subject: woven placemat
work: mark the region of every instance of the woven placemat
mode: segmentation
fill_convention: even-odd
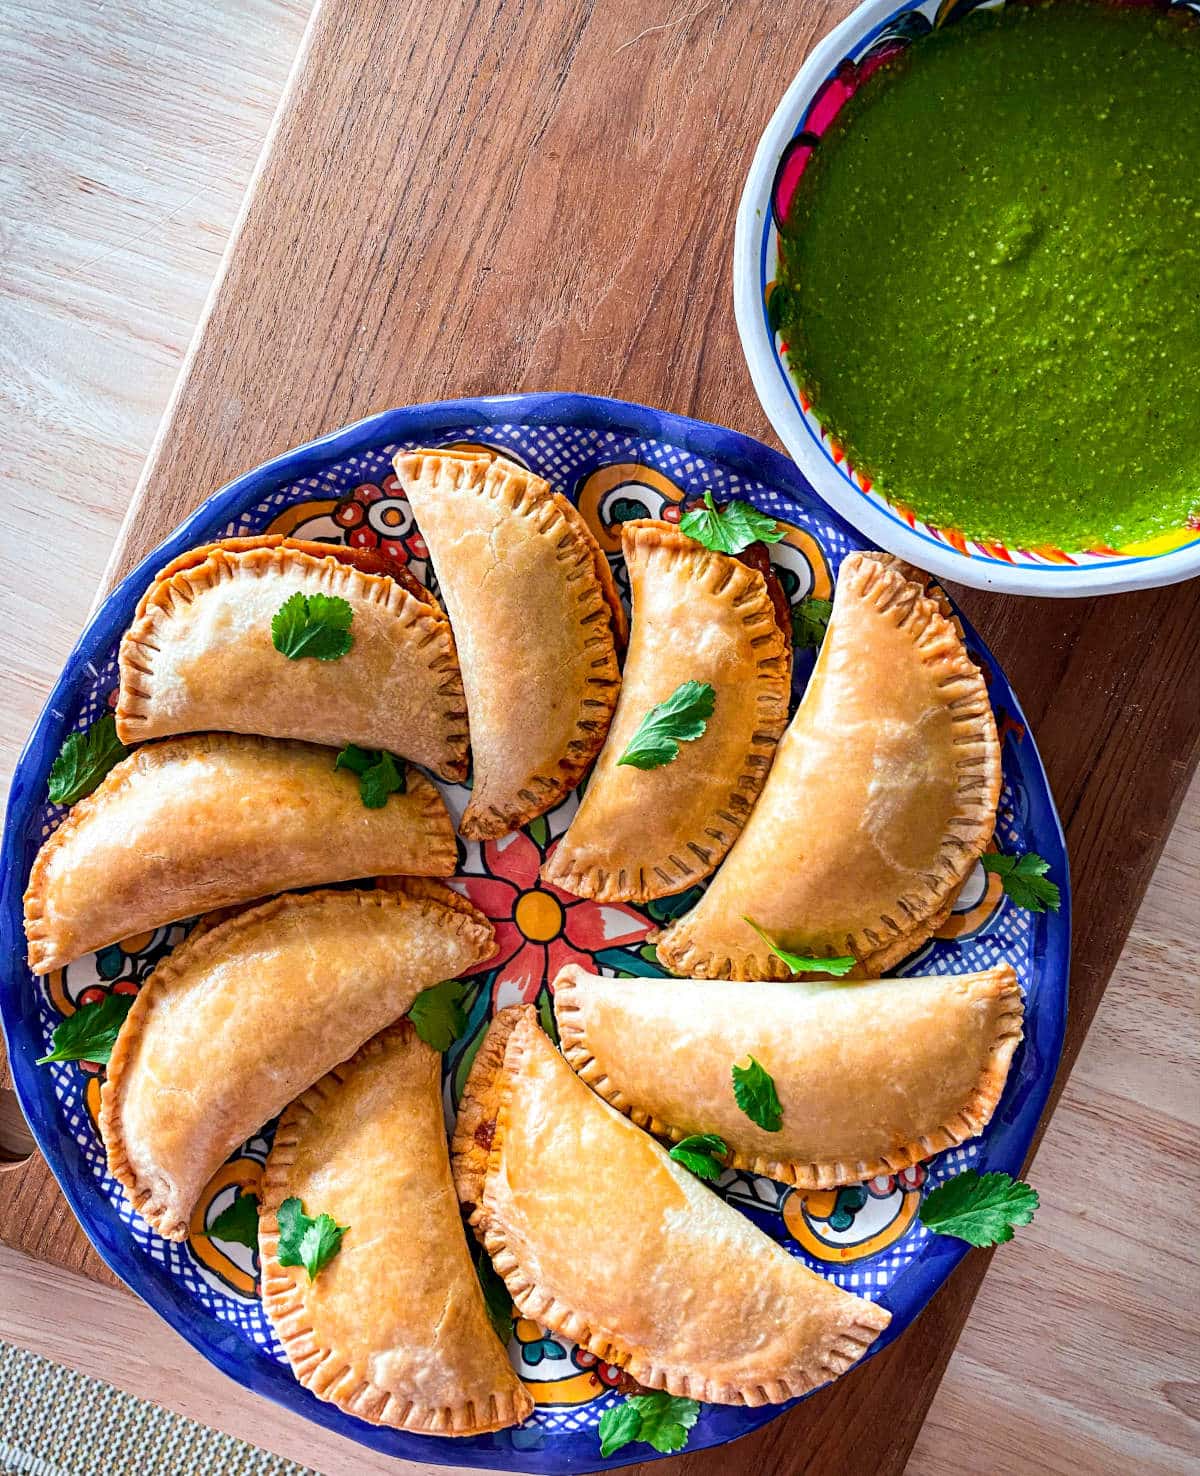
[[[0,1342],[0,1476],[185,1476],[319,1476],[312,1471],[25,1350]]]

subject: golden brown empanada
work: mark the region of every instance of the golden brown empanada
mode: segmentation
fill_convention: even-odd
[[[543,869],[543,878],[573,894],[605,900],[646,901],[684,889],[714,871],[744,824],[767,777],[778,740],[786,725],[791,669],[790,636],[780,630],[764,576],[732,556],[711,551],[664,521],[635,521],[622,525],[622,542],[632,590],[633,624],[620,697],[608,738],[575,818]],[[680,744],[677,759],[646,771],[618,763],[650,709],[667,699],[685,679],[710,684],[715,694],[713,713],[701,738]]]
[[[391,794],[381,809],[364,807],[355,774],[334,768],[335,751],[305,744],[238,735],[203,734],[144,745],[113,768],[96,790],[76,804],[37,854],[24,899],[30,969],[43,975],[84,954],[137,933],[206,911],[289,889],[380,874],[451,875],[458,859],[451,821],[436,787],[416,770],[408,769],[405,793]]]
[[[482,962],[494,951],[494,931],[486,919],[450,889],[425,880],[392,882],[386,890],[320,891],[276,897],[187,939],[149,976],[122,1025],[103,1086],[100,1119],[110,1169],[141,1216],[167,1238],[185,1239],[189,1215],[206,1183],[230,1153],[313,1082],[408,1009],[419,992]]]
[[[362,1419],[429,1435],[463,1436],[512,1426],[531,1415],[534,1405],[491,1326],[464,1233],[449,1167],[441,1092],[441,1057],[404,1020],[368,1042],[353,1059],[331,1070],[284,1113],[264,1173],[260,1227],[263,1303],[299,1381],[319,1397]],[[338,1250],[312,1281],[303,1267],[280,1265],[278,1210],[292,1196],[313,1219],[325,1212],[347,1229]]]
[[[641,1127],[677,1141],[693,1133],[714,1133],[730,1147],[729,1165],[809,1189],[825,1189],[899,1171],[981,1133],[998,1103],[1022,1032],[1023,1000],[1012,968],[1004,963],[982,973],[850,983],[764,982],[752,989],[722,980],[610,978],[567,965],[555,981],[555,1009],[564,1056],[587,1084]],[[733,1096],[731,1070],[752,1055],[773,1078],[783,1111],[780,1131],[766,1132],[740,1110]]]
[[[161,571],[143,597],[120,646],[120,688],[116,716],[118,735],[127,743],[179,733],[215,730],[300,739],[340,748],[349,743],[402,755],[450,780],[461,781],[467,773],[466,707],[450,623],[434,598],[401,566],[373,553],[269,536],[223,540],[189,551]],[[352,606],[352,647],[338,659],[290,659],[273,646],[272,619],[295,593],[341,597]]]
[[[829,627],[801,706],[784,736],[762,795],[738,839],[699,904],[658,936],[658,957],[674,974],[747,980],[790,977],[788,969],[744,920],[750,918],[779,946],[799,956],[856,956],[862,973],[876,976],[916,950],[944,920],[963,881],[992,836],[1001,780],[1000,748],[985,684],[954,625],[899,565],[858,553],[842,562]]]
[[[521,1314],[577,1342],[647,1387],[711,1402],[754,1405],[790,1399],[839,1375],[860,1358],[891,1318],[887,1310],[843,1291],[807,1269],[670,1157],[662,1147],[584,1086],[539,1027],[534,1006],[513,1006],[497,1015],[476,1057],[461,1105],[453,1145],[453,1169],[459,1197]]]
[[[538,477],[506,460],[424,450],[396,456],[395,469],[429,548],[456,637],[467,703],[474,770],[472,798],[459,824],[463,836],[478,839],[502,836],[554,806],[577,784],[604,742],[620,684],[613,631],[619,612],[606,561],[575,508]]]

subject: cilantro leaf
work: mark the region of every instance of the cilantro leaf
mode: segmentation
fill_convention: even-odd
[[[360,796],[365,807],[375,809],[384,807],[391,793],[406,793],[406,767],[403,759],[398,759],[388,751],[365,750],[354,744],[348,744],[338,753],[334,766],[335,770],[345,768],[359,777]]]
[[[819,648],[823,641],[832,612],[832,601],[809,596],[797,604],[792,611],[793,644],[800,649]]]
[[[649,1394],[630,1396],[627,1402],[637,1410],[642,1421],[638,1438],[662,1453],[678,1451],[686,1445],[689,1431],[697,1422],[700,1407],[697,1401],[657,1391]]]
[[[306,595],[298,590],[285,601],[272,619],[272,638],[275,648],[290,659],[312,657],[321,660],[330,660],[342,657],[352,648],[354,638],[350,631],[354,610],[344,598],[317,593]]]
[[[702,1179],[712,1181],[719,1179],[724,1167],[717,1159],[728,1153],[728,1146],[722,1138],[714,1134],[694,1134],[684,1138],[670,1150],[669,1156]]]
[[[47,795],[51,803],[58,805],[70,805],[93,791],[113,767],[130,753],[117,737],[115,717],[108,713],[83,732],[73,732],[67,736],[51,768]]]
[[[209,1237],[243,1245],[253,1250],[258,1248],[258,1201],[252,1193],[240,1193],[213,1221],[206,1231]]]
[[[599,1422],[600,1452],[603,1457],[607,1457],[639,1438],[642,1423],[640,1413],[628,1401],[604,1411]]]
[[[484,1248],[476,1243],[473,1249],[472,1257],[483,1294],[485,1306],[492,1325],[502,1344],[507,1347],[513,1336],[514,1320],[511,1295]]]
[[[1000,1171],[981,1175],[970,1168],[935,1189],[923,1200],[918,1213],[923,1224],[935,1233],[959,1238],[974,1246],[983,1247],[1006,1242],[1013,1238],[1013,1227],[1029,1224],[1039,1204],[1039,1196],[1031,1186]]]
[[[704,492],[704,508],[696,507],[684,514],[680,521],[680,530],[710,550],[737,555],[754,542],[775,543],[783,539],[785,532],[774,519],[762,513],[746,502],[734,500],[717,509],[710,493]]]
[[[606,1457],[634,1441],[643,1441],[662,1453],[669,1453],[683,1449],[699,1416],[700,1407],[698,1401],[670,1395],[661,1390],[641,1395],[628,1396],[624,1403],[605,1411],[600,1422],[601,1455]]]
[[[107,1066],[121,1026],[135,998],[133,994],[109,993],[103,1000],[79,1008],[55,1027],[52,1037],[53,1049],[34,1064],[81,1060]]]
[[[715,705],[715,690],[710,684],[690,680],[683,683],[664,701],[652,707],[643,719],[618,763],[648,770],[670,763],[678,756],[680,742],[696,740],[703,735]]]
[[[465,1030],[467,1021],[462,1003],[469,989],[468,984],[452,979],[426,989],[416,996],[409,1010],[409,1018],[421,1039],[438,1051],[444,1053],[455,1039]]]
[[[744,1067],[734,1064],[732,1068],[733,1092],[737,1105],[754,1123],[767,1132],[779,1132],[783,1118],[782,1109],[773,1078],[754,1057],[750,1056],[748,1066]]]
[[[304,1266],[311,1283],[339,1250],[343,1236],[350,1227],[338,1225],[330,1215],[323,1213],[314,1219],[305,1214],[299,1198],[292,1196],[282,1202],[277,1215],[279,1235],[277,1256],[280,1266]]]
[[[756,924],[747,916],[742,919],[753,929],[772,952],[782,960],[792,973],[823,973],[839,977],[846,975],[854,968],[857,961],[853,956],[843,956],[828,958],[807,957],[790,953],[779,946]]]
[[[1061,896],[1059,886],[1045,875],[1049,868],[1049,863],[1035,853],[1026,853],[1016,856],[985,852],[980,859],[985,871],[1001,876],[1003,891],[1020,907],[1034,912],[1059,911]]]

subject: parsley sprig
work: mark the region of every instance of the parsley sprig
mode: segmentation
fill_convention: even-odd
[[[79,1008],[55,1027],[52,1037],[52,1050],[35,1062],[39,1065],[51,1062],[84,1061],[107,1066],[122,1024],[136,996],[124,993],[110,993],[102,1000]]]
[[[780,1132],[783,1119],[782,1107],[773,1078],[754,1057],[750,1055],[748,1065],[744,1067],[734,1064],[731,1071],[734,1097],[738,1107],[758,1126],[768,1132]]]
[[[634,1441],[646,1442],[659,1452],[670,1453],[683,1449],[699,1416],[700,1407],[697,1401],[657,1391],[652,1393],[628,1396],[624,1403],[605,1411],[600,1420],[601,1455],[606,1458]]]
[[[258,1201],[252,1193],[240,1193],[213,1221],[207,1230],[209,1238],[219,1239],[228,1243],[237,1243],[256,1251],[258,1244]]]
[[[281,1202],[277,1217],[279,1232],[277,1258],[281,1266],[304,1266],[311,1283],[339,1250],[343,1237],[350,1227],[340,1225],[326,1212],[313,1219],[305,1213],[300,1198],[293,1196]]]
[[[428,988],[417,995],[409,1011],[409,1017],[420,1038],[436,1050],[444,1053],[456,1038],[464,1032],[467,1023],[463,1002],[470,987],[461,981],[452,979]]]
[[[793,973],[823,973],[839,977],[846,975],[855,967],[856,959],[852,956],[841,956],[829,958],[817,958],[793,954],[778,945],[755,923],[748,917],[742,917],[775,955],[781,959]]]
[[[715,690],[710,684],[690,680],[683,683],[664,701],[652,707],[643,719],[618,763],[648,770],[670,763],[678,757],[680,743],[694,741],[703,735],[715,705]]]
[[[728,1154],[728,1145],[720,1136],[713,1134],[693,1134],[685,1137],[670,1150],[670,1158],[678,1162],[702,1179],[714,1182],[720,1178],[724,1165],[718,1160]]]
[[[339,659],[350,651],[354,639],[350,629],[353,616],[353,607],[344,598],[316,593],[308,595],[296,590],[283,604],[272,619],[272,640],[276,649],[292,660],[310,657],[321,660]]]
[[[833,608],[831,600],[809,596],[793,607],[792,614],[793,644],[800,649],[819,648],[825,636]]]
[[[389,752],[380,750],[365,750],[354,744],[348,744],[338,754],[334,765],[335,769],[346,768],[359,777],[360,798],[366,808],[376,809],[385,807],[389,794],[406,792],[406,767],[403,759],[398,759]]]
[[[1020,907],[1035,912],[1058,911],[1061,903],[1059,886],[1048,878],[1049,863],[1034,852],[1024,853],[1017,856],[986,852],[980,858],[985,871],[1001,876],[1003,891]]]
[[[476,1244],[472,1251],[472,1257],[480,1284],[488,1317],[500,1341],[506,1348],[513,1337],[514,1319],[511,1295],[484,1248]]]
[[[93,791],[116,764],[126,757],[130,751],[117,738],[115,717],[110,713],[93,724],[84,732],[73,732],[68,735],[52,765],[49,778],[48,795],[50,802],[57,805],[71,805]]]
[[[920,1206],[919,1219],[932,1232],[961,1239],[977,1248],[1011,1241],[1015,1227],[1030,1223],[1039,1204],[1039,1195],[1030,1185],[1000,1171],[979,1175],[974,1169],[967,1169],[929,1193]]]
[[[680,521],[680,530],[710,550],[736,555],[755,542],[776,543],[783,539],[785,531],[774,519],[762,513],[746,502],[734,500],[719,508],[715,506],[711,493],[704,492],[704,507],[696,507],[685,513]]]

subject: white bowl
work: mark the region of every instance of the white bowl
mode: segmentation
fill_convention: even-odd
[[[839,90],[852,90],[865,59],[875,62],[890,49],[906,46],[935,23],[939,0],[897,5],[894,0],[866,0],[816,46],[789,87],[760,140],[739,206],[734,249],[734,291],[737,326],[755,390],[776,432],[811,485],[834,509],[880,546],[945,579],[978,588],[1042,596],[1082,596],[1170,584],[1200,574],[1200,527],[1187,527],[1123,549],[1069,553],[1053,549],[1013,549],[966,539],[898,510],[854,471],[801,400],[769,321],[767,303],[776,272],[778,235],[772,207],[777,178],[785,190],[790,179],[785,167],[791,143],[803,132],[821,134],[837,110]],[[942,24],[954,22],[975,8],[969,1],[950,8],[942,1]]]

